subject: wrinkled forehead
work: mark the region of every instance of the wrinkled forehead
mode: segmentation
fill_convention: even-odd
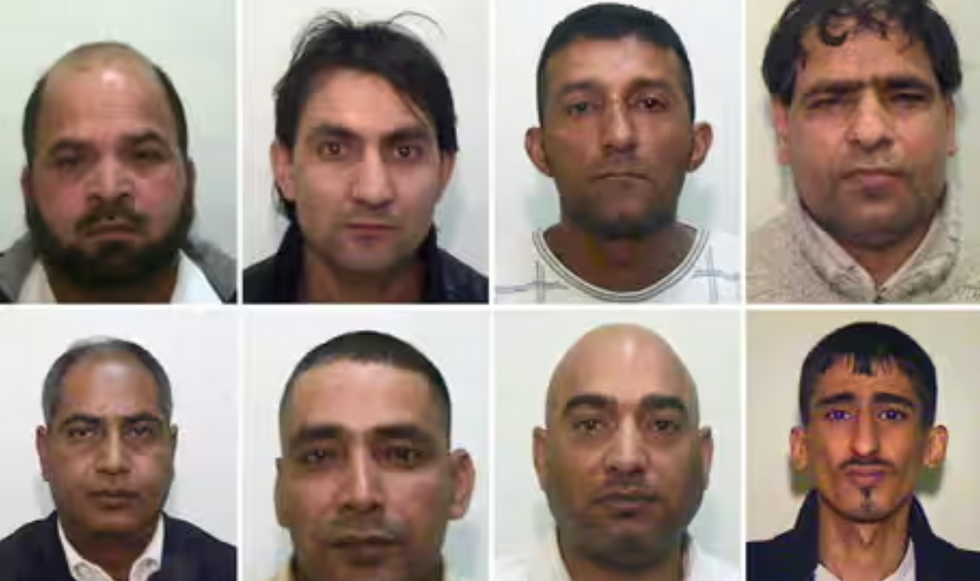
[[[101,130],[127,130],[136,131],[153,129],[175,144],[177,140],[176,120],[159,77],[149,62],[135,57],[116,57],[63,62],[57,65],[48,73],[41,96],[38,120],[38,134],[40,139],[56,137],[71,132],[89,133]]]
[[[432,388],[421,374],[380,363],[369,363],[341,360],[314,367],[297,377],[280,428],[280,434],[284,443],[300,430],[316,426],[336,426],[352,434],[368,434],[382,427],[397,425],[412,425],[434,434],[441,434],[444,421]]]

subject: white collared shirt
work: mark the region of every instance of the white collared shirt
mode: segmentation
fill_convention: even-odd
[[[177,279],[170,302],[181,304],[215,304],[222,302],[201,270],[183,251],[179,255]],[[16,302],[22,303],[53,304],[57,302],[50,285],[45,269],[40,260],[35,260],[24,282]]]
[[[495,581],[572,581],[560,553],[554,531],[550,531],[530,556],[505,558],[496,562]],[[740,578],[737,570],[725,562],[703,551],[692,537],[690,537],[684,559],[684,581],[736,581]]]
[[[133,564],[130,570],[129,581],[147,581],[151,575],[158,571],[162,565],[162,557],[164,537],[164,520],[160,518],[153,536],[149,544],[140,556]],[[78,553],[68,540],[59,519],[58,530],[60,540],[65,553],[69,570],[73,578],[77,581],[113,581],[112,577],[105,572],[101,567],[87,560]]]
[[[904,557],[897,570],[881,581],[915,581],[916,578],[915,573],[916,565],[913,544],[910,540]],[[842,581],[822,565],[818,564],[815,573],[815,581]]]

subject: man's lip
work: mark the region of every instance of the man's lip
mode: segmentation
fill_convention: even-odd
[[[625,171],[612,171],[610,172],[602,172],[597,175],[597,179],[624,179],[647,180],[646,176],[642,173]]]
[[[893,168],[885,167],[858,167],[847,170],[844,174],[844,178],[865,177],[863,176],[874,177],[885,177],[896,178],[901,176],[901,172]]]
[[[95,497],[118,498],[133,498],[138,497],[138,493],[135,491],[124,489],[102,489],[91,492],[90,495]]]
[[[138,232],[138,228],[133,224],[121,222],[102,222],[89,227],[87,230],[88,234],[92,235],[107,234],[134,234]]]
[[[331,543],[337,547],[348,547],[352,548],[371,547],[379,547],[390,546],[396,544],[396,539],[385,535],[351,535],[337,538]]]
[[[359,222],[355,223],[348,223],[347,228],[355,230],[368,231],[385,231],[394,230],[395,228],[392,224],[374,223]]]
[[[655,503],[658,499],[655,495],[645,492],[614,492],[600,496],[597,500],[601,504],[615,506],[644,506]]]
[[[887,475],[887,471],[883,468],[853,468],[846,471],[846,475],[854,482],[859,485],[873,485],[882,481]]]

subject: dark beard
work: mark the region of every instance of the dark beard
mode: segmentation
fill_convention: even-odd
[[[43,261],[47,268],[55,270],[76,286],[93,291],[122,288],[137,285],[148,280],[176,264],[178,253],[185,243],[194,218],[194,208],[191,196],[186,196],[175,224],[160,240],[140,246],[120,241],[113,241],[103,244],[93,253],[87,253],[77,246],[63,244],[45,222],[33,200],[27,198],[25,204],[25,216],[35,254]],[[76,230],[81,230],[107,215],[125,218],[139,228],[145,228],[145,217],[136,214],[130,209],[117,203],[109,203],[88,214],[79,221]]]
[[[572,203],[563,199],[562,208],[564,215],[578,228],[601,239],[611,241],[636,241],[641,240],[668,228],[676,222],[676,202],[666,207],[655,207],[637,219],[626,220],[622,219],[614,220],[602,220],[587,203]]]

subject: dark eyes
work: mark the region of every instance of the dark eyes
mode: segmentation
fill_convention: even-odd
[[[903,421],[909,418],[909,413],[901,409],[895,408],[888,408],[878,412],[875,418],[885,421]],[[840,409],[833,409],[826,412],[825,417],[828,421],[835,422],[848,421],[853,419],[857,416],[852,412]]]
[[[603,420],[592,418],[588,418],[573,422],[572,429],[576,432],[585,435],[592,435],[598,432],[603,426]]]

